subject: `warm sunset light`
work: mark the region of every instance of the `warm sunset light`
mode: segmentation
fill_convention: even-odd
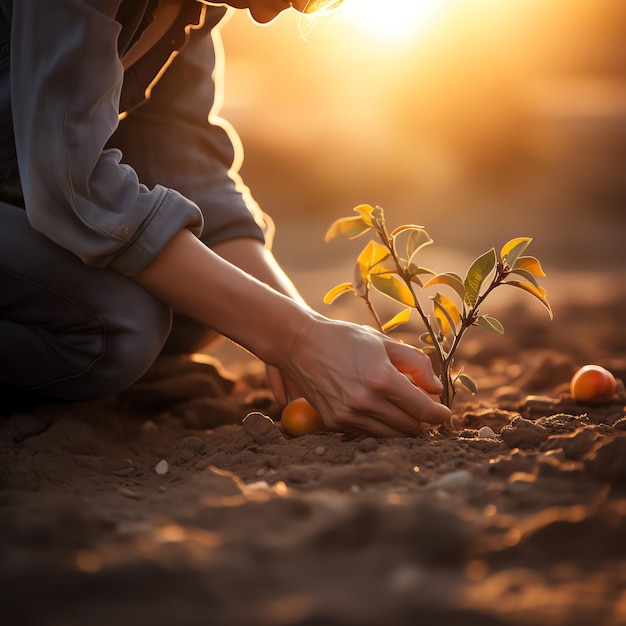
[[[450,0],[388,0],[384,2],[377,0],[347,0],[341,10],[352,24],[367,36],[374,36],[390,41],[404,40],[426,30],[444,10]]]

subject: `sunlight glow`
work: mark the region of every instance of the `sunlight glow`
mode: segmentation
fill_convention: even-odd
[[[367,37],[373,36],[391,42],[408,39],[427,29],[443,11],[449,0],[346,0],[341,10],[347,19],[351,23]]]

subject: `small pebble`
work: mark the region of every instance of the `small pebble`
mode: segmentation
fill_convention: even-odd
[[[431,485],[434,488],[446,491],[463,491],[474,485],[478,482],[468,470],[459,470],[448,474],[440,478]]]
[[[491,427],[487,426],[484,426],[479,429],[478,433],[478,437],[483,438],[496,438],[497,436],[496,434]]]
[[[379,444],[376,438],[368,437],[364,439],[359,443],[359,450],[362,452],[371,452],[379,448]]]
[[[327,449],[323,446],[319,446],[314,450],[315,454],[319,456],[323,456],[325,454],[326,450]]]
[[[162,475],[167,474],[169,471],[169,466],[168,462],[164,459],[163,459],[157,463],[154,469],[157,474]]]

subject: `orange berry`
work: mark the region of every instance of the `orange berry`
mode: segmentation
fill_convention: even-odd
[[[610,401],[614,395],[616,390],[616,380],[612,373],[603,367],[596,365],[585,365],[578,370],[573,376],[570,383],[570,395],[577,401],[585,403],[605,403]]]
[[[281,425],[286,434],[292,437],[296,437],[320,431],[327,430],[327,428],[317,412],[305,398],[301,397],[295,399],[287,404],[284,408],[281,415]]]

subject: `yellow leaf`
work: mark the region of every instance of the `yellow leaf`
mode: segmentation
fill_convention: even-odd
[[[352,284],[348,282],[344,282],[336,286],[327,292],[323,300],[325,304],[330,304],[340,295],[348,291],[354,291]]]
[[[441,331],[444,336],[450,331],[456,336],[457,325],[461,323],[461,314],[456,304],[449,298],[439,293],[437,293],[433,298],[434,310],[434,314],[440,325]]]
[[[462,300],[465,298],[465,289],[463,280],[457,273],[442,273],[431,278],[423,287],[426,288],[436,284],[442,284],[452,287]]]
[[[368,276],[372,268],[389,256],[388,250],[380,244],[370,239],[357,258],[355,273],[355,286],[358,294],[363,295],[363,291],[368,281]]]
[[[513,270],[522,269],[527,271],[534,276],[539,277],[544,277],[546,276],[539,261],[535,257],[529,256],[520,256],[515,262],[513,266]]]
[[[382,325],[382,329],[383,333],[387,333],[394,328],[400,325],[408,322],[410,318],[411,308],[405,308],[384,324]]]
[[[373,227],[374,223],[373,224],[372,213],[376,208],[368,204],[360,204],[354,208],[354,211],[358,212],[363,220],[369,227]]]
[[[401,303],[411,307],[415,307],[415,301],[411,292],[404,282],[394,275],[388,276],[386,275],[372,274],[370,278],[374,287],[380,292]]]
[[[343,217],[345,218],[340,218],[331,224],[326,233],[324,239],[326,243],[339,236],[343,236],[349,239],[353,239],[363,234],[369,230],[370,226],[360,217]]]
[[[363,249],[357,258],[357,262],[362,265],[368,270],[389,256],[389,252],[386,247],[376,241],[370,240]]]
[[[524,251],[532,240],[531,238],[525,237],[518,237],[507,242],[502,248],[500,254],[500,258],[507,263],[509,267],[513,267],[519,257]]]
[[[547,310],[551,319],[553,319],[553,313],[550,305],[546,297],[546,293],[545,289],[537,287],[529,283],[508,280],[500,284],[514,286],[529,293],[539,300]]]

